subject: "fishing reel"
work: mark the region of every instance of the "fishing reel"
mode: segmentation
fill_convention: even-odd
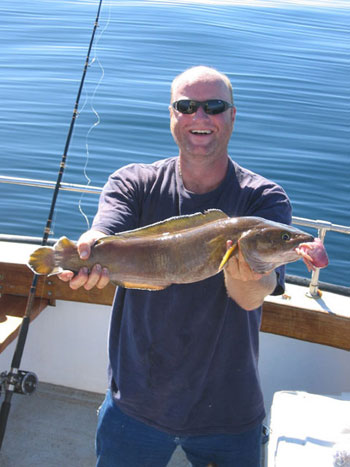
[[[36,389],[38,382],[38,378],[36,374],[32,372],[20,370],[10,372],[2,372],[0,375],[0,396],[2,388],[6,391],[11,391],[15,393],[25,395],[29,395],[33,393]]]

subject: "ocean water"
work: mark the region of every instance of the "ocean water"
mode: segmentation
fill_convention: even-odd
[[[69,152],[63,182],[102,186],[111,172],[130,162],[149,162],[178,154],[170,133],[168,112],[170,83],[176,75],[190,66],[201,64],[215,67],[229,76],[234,87],[237,118],[230,144],[230,156],[240,164],[281,184],[291,198],[294,216],[326,220],[336,224],[350,225],[350,146],[349,141],[350,101],[350,40],[349,36],[350,4],[346,2],[316,1],[247,2],[113,1],[106,0],[103,5]],[[2,0],[0,6],[1,20],[0,37],[2,46],[0,92],[0,175],[48,180],[56,180],[94,23],[98,4],[96,0],[24,0],[17,2]],[[52,190],[0,184],[0,233],[42,236],[52,197]],[[84,215],[91,221],[97,206],[98,196],[61,192],[56,206],[52,237],[66,235],[75,240],[88,227]],[[325,238],[331,266],[321,272],[321,280],[350,286],[350,237],[329,232]],[[303,264],[299,262],[288,266],[288,273],[309,276]]]

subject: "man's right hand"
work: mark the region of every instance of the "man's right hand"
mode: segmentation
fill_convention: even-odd
[[[75,290],[83,286],[87,291],[95,287],[102,289],[110,282],[109,272],[107,268],[103,268],[98,264],[94,265],[89,275],[88,268],[82,267],[76,276],[72,271],[65,270],[57,276],[64,282],[69,282],[70,287]],[[78,241],[77,246],[79,255],[82,260],[85,260],[89,258],[91,250],[91,246],[99,239],[107,235],[97,230],[89,230],[82,235]]]

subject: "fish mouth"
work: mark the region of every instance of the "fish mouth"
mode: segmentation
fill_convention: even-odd
[[[322,242],[319,238],[315,238],[313,242],[307,242],[299,244],[294,250],[303,260],[307,267],[309,271],[313,271],[319,268],[325,268],[328,264],[328,258],[327,253]]]

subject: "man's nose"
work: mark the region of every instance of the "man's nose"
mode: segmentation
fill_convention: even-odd
[[[199,106],[199,107],[195,113],[194,112],[193,118],[196,119],[200,119],[205,118],[206,120],[209,116],[204,110],[202,106]]]

